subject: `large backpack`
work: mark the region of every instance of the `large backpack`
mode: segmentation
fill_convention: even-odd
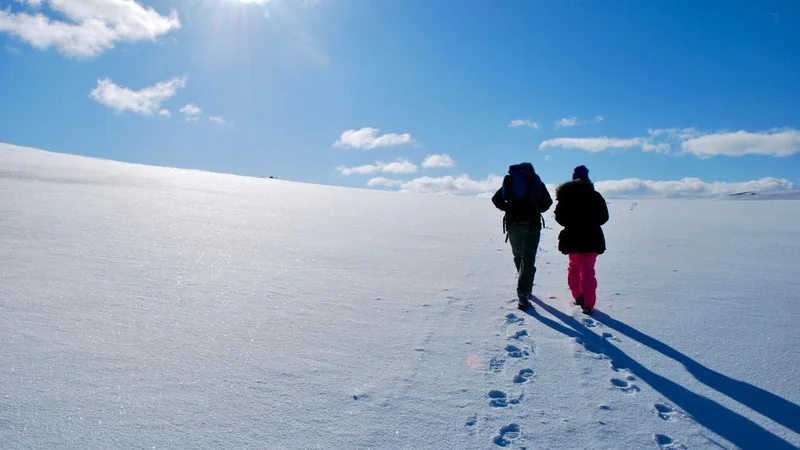
[[[540,213],[545,211],[551,206],[545,202],[546,187],[539,177],[536,173],[531,163],[526,162],[509,166],[508,176],[505,177],[502,190],[503,199],[508,203],[510,207],[515,209],[520,208],[524,209],[531,208]]]

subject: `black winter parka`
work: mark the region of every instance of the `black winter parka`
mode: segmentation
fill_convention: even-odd
[[[574,180],[560,186],[556,191],[556,197],[555,220],[565,228],[560,232],[558,248],[562,254],[579,253],[604,253],[606,249],[605,237],[601,226],[609,221],[609,215],[606,202],[600,193],[595,190],[592,183],[582,180]]]

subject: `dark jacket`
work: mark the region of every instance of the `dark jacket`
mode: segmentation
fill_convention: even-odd
[[[549,192],[542,182],[541,189],[542,194],[537,200],[535,205],[531,203],[521,206],[516,206],[509,203],[503,199],[503,188],[498,189],[492,198],[492,203],[500,210],[505,212],[505,224],[510,225],[517,223],[529,223],[537,225],[541,222],[541,214],[549,209],[553,202]],[[504,185],[510,182],[510,176],[506,175],[503,181]]]
[[[602,195],[595,190],[591,182],[580,180],[574,180],[560,186],[556,192],[555,220],[564,227],[559,236],[558,250],[564,254],[577,253],[604,253],[606,249],[606,244],[602,227],[609,219],[609,215],[606,202]]]

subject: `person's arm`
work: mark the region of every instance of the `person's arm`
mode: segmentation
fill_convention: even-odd
[[[557,202],[556,207],[554,213],[556,222],[560,225],[564,227],[568,226],[569,219],[568,204],[562,199]]]
[[[540,200],[537,204],[537,208],[540,213],[546,212],[552,205],[553,203],[552,197],[551,197],[546,185],[542,182],[542,188],[544,192]]]
[[[596,197],[595,197],[597,204],[596,208],[598,225],[602,226],[608,222],[609,218],[609,214],[606,201],[600,193],[596,192]]]
[[[502,188],[498,189],[494,195],[491,200],[492,202],[496,208],[502,211],[506,211],[507,207],[507,203],[503,200],[502,195]]]

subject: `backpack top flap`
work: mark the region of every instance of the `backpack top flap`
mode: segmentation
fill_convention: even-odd
[[[507,177],[508,183],[504,183],[503,187],[505,200],[510,201],[524,200],[527,199],[533,201],[533,193],[531,188],[535,188],[535,173],[532,164],[528,162],[509,166],[509,176]]]

